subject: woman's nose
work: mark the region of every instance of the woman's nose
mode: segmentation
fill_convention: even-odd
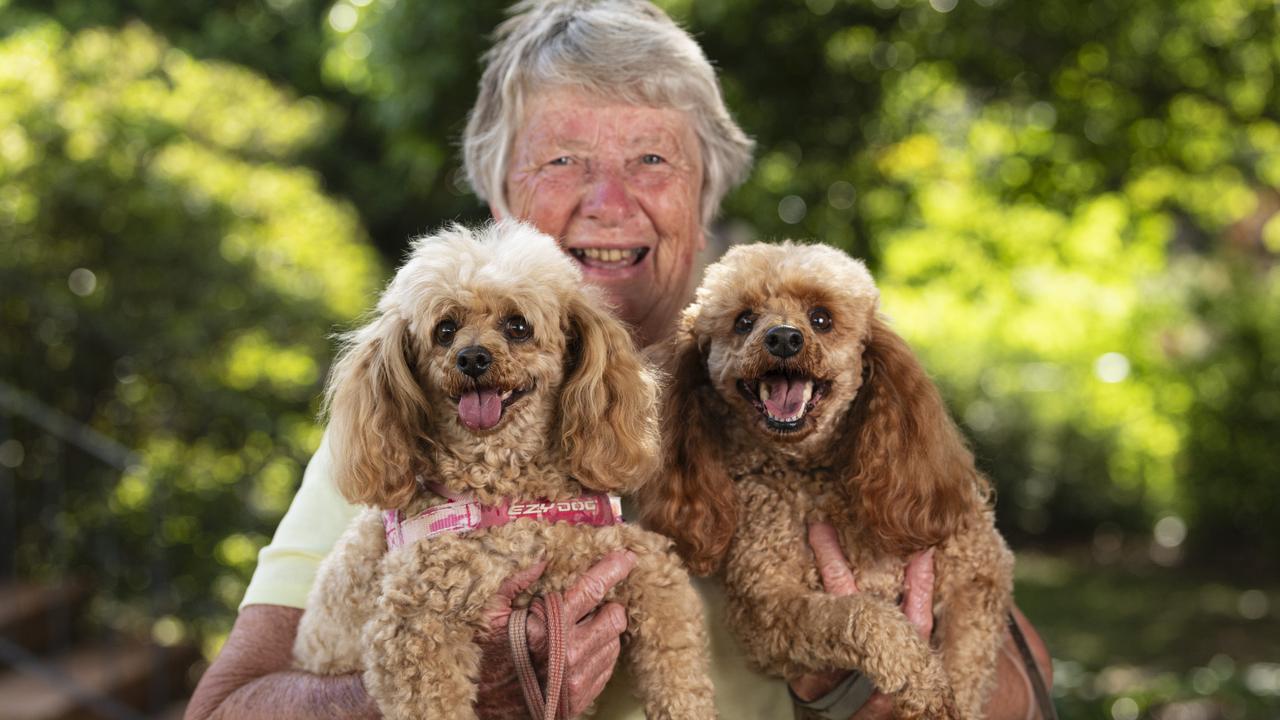
[[[589,179],[589,184],[583,202],[583,212],[589,218],[608,224],[620,222],[631,214],[635,207],[635,201],[623,178],[617,173],[611,170],[594,172]]]

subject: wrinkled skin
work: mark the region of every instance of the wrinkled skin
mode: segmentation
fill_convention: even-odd
[[[706,244],[699,217],[703,166],[698,141],[686,113],[676,109],[643,107],[597,98],[572,89],[551,89],[535,94],[527,106],[524,123],[515,138],[506,185],[510,213],[557,239],[566,252],[576,259],[587,281],[603,290],[642,348],[667,336],[691,294],[694,259]],[[580,256],[584,248],[647,250],[639,261],[625,267],[607,267]]]

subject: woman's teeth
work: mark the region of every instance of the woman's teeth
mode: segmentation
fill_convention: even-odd
[[[649,250],[645,247],[627,249],[611,248],[570,248],[569,252],[578,260],[590,265],[598,265],[624,267],[636,264]]]

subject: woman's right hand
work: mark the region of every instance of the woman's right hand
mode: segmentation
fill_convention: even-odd
[[[602,603],[604,596],[628,575],[635,565],[637,557],[629,551],[620,550],[609,553],[583,574],[564,594],[563,612],[570,621],[566,641],[566,666],[564,690],[570,717],[578,715],[594,702],[611,676],[619,656],[621,637],[627,625],[626,609],[617,603]],[[490,631],[478,639],[482,655],[476,710],[480,718],[524,717],[526,710],[509,643],[507,628],[514,598],[534,584],[541,576],[546,566],[545,561],[509,576],[491,601],[486,612]],[[528,643],[540,681],[544,686],[548,644],[546,628],[536,616],[530,614],[527,627]]]

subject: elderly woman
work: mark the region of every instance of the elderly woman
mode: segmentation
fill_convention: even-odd
[[[726,110],[714,72],[693,38],[647,2],[521,2],[498,30],[464,138],[465,164],[470,183],[495,216],[523,218],[557,239],[580,266],[587,281],[603,289],[642,347],[668,336],[691,293],[695,259],[705,246],[706,229],[725,194],[748,173],[752,144]],[[323,442],[271,544],[264,549],[233,629],[221,653],[203,677],[186,715],[191,718],[378,717],[357,676],[319,677],[291,670],[291,650],[299,618],[318,565],[355,512],[333,489],[327,444]],[[720,622],[724,598],[714,580],[699,582],[709,610],[718,707],[726,718],[791,718],[796,703],[818,717],[889,717],[892,699],[876,694],[867,700],[850,668],[786,683],[750,673]],[[613,673],[626,620],[622,607],[599,603],[607,590],[628,574],[634,558],[620,554],[605,557],[566,594],[566,609],[576,620],[567,644],[570,713],[575,714],[595,701],[601,718],[642,717],[621,676],[605,687]],[[508,580],[503,602],[493,606],[478,711],[488,717],[520,716],[524,708],[508,654],[506,622],[512,597],[537,579],[536,569]],[[1023,668],[1006,652],[990,716],[1028,718],[1031,696]],[[855,592],[849,569],[829,528],[815,527],[811,538],[828,592]],[[921,557],[910,565],[904,610],[926,636],[931,622],[931,562]],[[530,621],[530,645],[540,648],[542,628]]]

